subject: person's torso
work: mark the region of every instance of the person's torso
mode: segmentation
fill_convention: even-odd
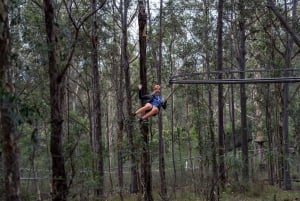
[[[162,103],[163,103],[162,97],[160,96],[153,96],[152,101],[151,99],[151,104],[159,108],[160,108]]]

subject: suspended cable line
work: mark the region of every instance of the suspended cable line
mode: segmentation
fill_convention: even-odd
[[[294,68],[290,68],[288,69],[254,69],[242,71],[238,70],[222,71],[198,72],[194,73],[183,73],[171,76],[169,80],[169,84],[245,84],[268,83],[289,83],[300,82],[300,69]],[[285,76],[287,72],[289,76]]]

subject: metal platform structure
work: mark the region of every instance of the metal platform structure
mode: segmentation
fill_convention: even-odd
[[[169,84],[247,84],[270,83],[291,83],[300,82],[300,68],[291,68],[289,69],[256,69],[241,71],[237,70],[221,71],[199,72],[193,73],[184,73],[171,76],[169,80]]]

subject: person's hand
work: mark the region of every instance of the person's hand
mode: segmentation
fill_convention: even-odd
[[[141,90],[142,89],[142,85],[140,83],[138,86],[139,90]]]
[[[163,101],[162,105],[163,109],[166,109],[167,107],[167,101]]]

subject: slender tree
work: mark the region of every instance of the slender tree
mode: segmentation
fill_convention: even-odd
[[[128,0],[122,0],[121,3],[121,27],[122,31],[121,42],[121,64],[124,71],[125,85],[125,91],[126,97],[125,102],[126,104],[127,114],[130,114],[132,109],[131,87],[130,72],[130,68],[128,50],[128,25],[130,24],[128,21],[128,11],[130,3],[130,1]],[[127,123],[126,126],[126,130],[127,132],[130,149],[131,167],[131,181],[130,192],[133,193],[137,193],[138,191],[138,177],[137,164],[136,151],[133,140],[133,124],[131,123]]]
[[[159,115],[158,125],[159,139],[159,162],[160,182],[160,191],[162,199],[162,200],[167,201],[168,199],[167,192],[167,188],[165,170],[165,166],[164,149],[163,130],[163,125],[162,116],[160,112]],[[162,49],[163,29],[163,11],[162,13],[163,7],[163,0],[160,0],[160,4],[159,21],[159,49],[158,47],[159,55],[157,65],[157,80],[160,85],[161,85],[162,81],[161,75],[162,57]]]
[[[212,201],[217,200],[217,196],[214,191],[215,191],[217,176],[218,178],[217,159],[217,154],[215,138],[215,133],[214,128],[215,126],[213,106],[213,88],[210,84],[207,88],[208,98],[207,97],[208,107],[208,137],[210,140],[210,153],[209,157],[208,155],[206,156],[210,158],[212,164],[211,167],[211,171],[212,173],[210,178],[208,177],[210,181],[211,185],[210,188],[211,188],[207,198]],[[205,46],[209,46],[209,39],[210,31],[209,33],[210,13],[210,4],[208,0],[205,0],[204,3],[205,6],[204,13],[205,18],[204,19],[205,22],[204,41]],[[204,52],[205,52],[205,59],[204,67],[206,70],[208,74],[207,75],[207,79],[208,77],[209,79],[212,66],[211,65],[211,54],[208,48],[205,48]]]
[[[117,130],[116,128],[117,136],[117,165],[118,177],[118,181],[120,200],[124,200],[123,194],[124,182],[123,164],[124,162],[124,149],[123,145],[124,141],[124,113],[123,109],[124,103],[124,70],[122,69],[121,60],[122,59],[119,53],[118,49],[120,49],[119,42],[118,38],[119,38],[116,22],[117,21],[113,21],[113,50],[114,54],[112,54],[112,68],[111,72],[112,76],[112,85],[114,89],[115,93],[116,101],[116,108],[115,113],[117,124]],[[116,14],[115,10],[116,6],[113,6],[113,14]],[[116,5],[116,1],[113,1],[113,4]],[[121,2],[120,6],[122,7],[123,5]],[[122,8],[118,8],[118,10],[122,10]]]
[[[68,191],[67,186],[67,178],[65,168],[65,160],[63,152],[63,138],[64,134],[63,130],[63,126],[65,107],[65,91],[66,71],[63,70],[58,60],[57,51],[57,29],[55,21],[56,12],[55,9],[55,5],[53,0],[44,0],[45,25],[46,27],[46,36],[48,48],[48,61],[50,85],[50,96],[51,118],[51,133],[50,148],[52,159],[52,193],[53,197],[52,198],[53,201],[63,201],[67,200],[67,195]]]
[[[240,95],[241,117],[241,134],[242,144],[241,142],[242,150],[242,159],[243,163],[242,168],[242,176],[243,180],[247,182],[249,179],[249,168],[248,147],[248,138],[247,117],[247,104],[246,87],[244,83],[240,84]],[[239,20],[238,24],[239,28],[239,43],[238,58],[238,62],[240,70],[240,79],[245,79],[246,57],[246,46],[245,48],[246,42],[246,29],[245,10],[245,6],[243,1],[240,1],[238,5],[239,13]]]
[[[13,103],[14,89],[11,78],[11,71],[9,59],[10,55],[10,41],[9,30],[8,7],[8,1],[2,0],[0,2],[0,71],[0,140],[2,143],[3,152],[3,156],[0,155],[3,159],[5,194],[5,201],[21,201],[20,190],[20,182],[19,159],[19,138],[17,133],[16,116],[16,112],[15,103]]]
[[[100,75],[98,67],[98,35],[97,31],[98,23],[96,12],[97,6],[97,0],[91,0],[91,4],[93,16],[92,17],[91,33],[92,55],[91,53],[92,69],[92,131],[93,135],[96,140],[96,147],[97,147],[96,151],[98,155],[97,169],[99,181],[98,186],[96,193],[102,200],[104,195],[104,167],[103,160],[104,162],[103,151],[103,146],[101,118],[101,102],[100,97],[101,93],[100,86]]]
[[[143,142],[142,145],[142,155],[141,164],[143,196],[144,201],[153,201],[152,192],[152,182],[151,163],[149,141],[149,127],[146,123],[141,123],[141,133]],[[146,57],[147,37],[146,33],[147,27],[146,28],[147,22],[147,16],[146,12],[145,4],[144,0],[138,0],[138,17],[139,33],[139,37],[140,59],[140,81],[143,87],[142,92],[143,94],[147,93],[147,78]],[[145,105],[145,101],[141,101],[141,105]]]
[[[221,183],[221,187],[224,188],[225,186],[225,147],[224,142],[225,138],[224,125],[223,123],[224,119],[224,115],[223,113],[224,107],[223,86],[224,85],[220,84],[218,86],[218,120],[219,152],[219,175],[218,173]],[[217,70],[221,72],[224,70],[223,69],[223,4],[224,0],[219,0],[218,5],[218,9],[217,30],[217,61],[216,59],[217,65]],[[218,75],[218,79],[222,79],[222,75],[221,73]]]
[[[288,112],[289,106],[289,83],[284,83],[283,88],[283,115],[282,117],[283,121],[282,126],[283,132],[283,141],[284,145],[283,150],[283,169],[283,173],[284,189],[287,190],[291,190],[292,186],[290,174],[289,155],[289,119],[288,121],[289,116]],[[291,36],[290,38],[288,33],[287,31],[287,38],[285,54],[285,61],[286,67],[284,68],[289,69],[291,66],[292,55],[293,49],[293,44],[294,42]],[[292,30],[296,29],[295,28],[296,23],[297,19],[297,8],[298,0],[293,0],[292,15]],[[289,77],[289,71],[285,69],[284,74],[285,77]],[[288,11],[287,7],[287,3],[285,0],[285,9],[287,13]]]

